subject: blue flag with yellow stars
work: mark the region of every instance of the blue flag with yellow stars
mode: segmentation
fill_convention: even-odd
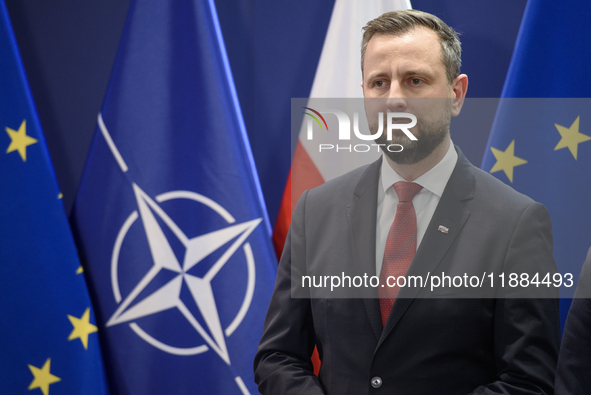
[[[38,119],[33,104],[4,2],[0,0],[0,251],[0,356],[0,394],[56,395],[61,394],[107,394],[97,334],[97,328],[83,273],[74,244]]]
[[[132,2],[109,85],[73,211],[75,232],[97,305],[97,322],[104,341],[106,371],[115,394],[171,394],[245,395],[258,393],[254,380],[253,363],[275,279],[277,263],[271,245],[270,228],[228,63],[213,0],[177,1],[143,0]]]
[[[591,2],[558,2],[551,0],[530,0],[527,4],[511,63],[481,168],[548,207],[553,224],[554,256],[560,273],[567,281],[561,288],[561,298],[572,298],[582,264],[591,243],[591,110],[591,72],[591,30],[588,25],[591,18]],[[566,304],[561,302],[561,313],[563,324],[569,302],[565,299]],[[573,282],[568,280],[572,274]]]

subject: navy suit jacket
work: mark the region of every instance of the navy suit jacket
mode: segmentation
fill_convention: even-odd
[[[559,343],[559,316],[557,299],[533,299],[518,288],[493,291],[487,282],[483,288],[439,288],[430,294],[428,289],[416,287],[402,288],[384,328],[382,328],[376,288],[337,289],[332,292],[317,288],[291,297],[301,286],[301,275],[375,275],[376,210],[381,159],[302,194],[294,211],[290,230],[279,266],[275,289],[266,318],[264,331],[254,363],[256,381],[262,394],[335,394],[548,394],[552,394]],[[501,273],[553,273],[557,270],[552,255],[551,222],[546,208],[472,165],[458,149],[458,161],[412,263],[407,275],[462,275],[466,273],[492,273],[496,281]],[[309,357],[317,344],[322,363],[318,378],[313,373]],[[382,379],[378,389],[370,384],[373,377]],[[448,229],[447,234],[439,230],[440,224]]]
[[[590,248],[582,268],[574,298],[565,323],[556,376],[556,395],[565,395],[591,394],[591,250]]]

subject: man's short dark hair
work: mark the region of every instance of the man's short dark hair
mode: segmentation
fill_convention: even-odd
[[[450,85],[459,74],[461,63],[461,44],[456,31],[437,17],[431,14],[416,10],[401,10],[397,11],[388,12],[368,22],[363,29],[363,36],[361,46],[361,62],[362,74],[365,54],[368,43],[375,33],[379,33],[395,35],[400,35],[410,32],[418,27],[423,27],[429,29],[438,35],[442,50],[442,61],[445,67],[447,78]]]

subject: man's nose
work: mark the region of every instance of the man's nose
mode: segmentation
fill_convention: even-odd
[[[407,108],[407,104],[406,100],[403,95],[402,90],[398,83],[392,83],[390,87],[389,96],[386,103],[389,112],[405,112]]]

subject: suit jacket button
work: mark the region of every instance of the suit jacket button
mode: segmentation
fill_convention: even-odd
[[[371,386],[376,389],[381,387],[383,382],[382,383],[382,379],[378,376],[376,376],[371,379]]]

